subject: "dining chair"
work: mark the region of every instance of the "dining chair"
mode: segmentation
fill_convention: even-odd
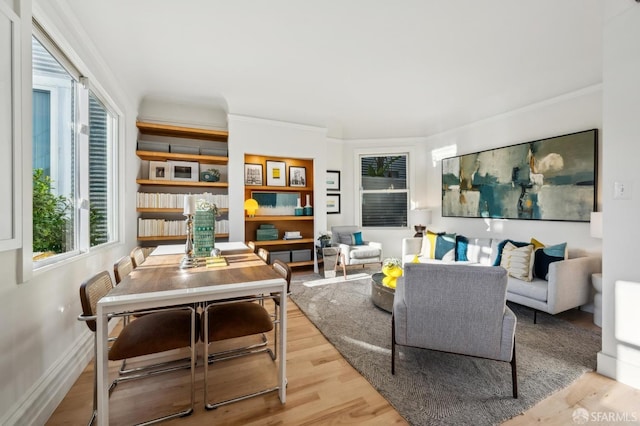
[[[267,352],[273,360],[277,359],[275,353],[268,347],[265,333],[273,330],[274,326],[271,316],[263,306],[253,301],[224,301],[222,302],[212,302],[205,307],[202,315],[201,338],[204,343],[204,359],[209,361],[205,362],[204,375],[204,394],[205,408],[209,410],[234,402],[278,390],[279,386],[266,388],[261,390],[218,402],[209,402],[208,392],[209,364],[238,357]],[[258,344],[231,349],[209,354],[209,343],[242,337],[252,336],[261,334],[263,342]]]
[[[251,251],[255,253],[256,251],[256,245],[254,241],[251,241],[247,242],[247,245]]]
[[[135,247],[134,247],[130,253],[130,257],[132,261],[133,265],[133,268],[136,268],[142,264],[146,258],[144,252],[141,247],[137,246]]]
[[[290,288],[292,276],[292,270],[289,265],[282,261],[277,258],[272,265],[273,269],[286,280],[287,286],[287,297],[290,293]],[[277,346],[278,327],[280,322],[278,314],[278,310],[280,307],[280,293],[272,293],[271,296],[273,300],[274,304],[274,335],[274,351],[277,358]]]
[[[120,283],[124,277],[126,277],[134,269],[134,265],[132,261],[132,257],[128,256],[123,256],[115,262],[113,268],[116,285]]]
[[[268,264],[269,254],[268,250],[267,250],[263,248],[258,248],[257,254],[264,262]]]
[[[199,335],[199,316],[193,308],[188,306],[182,306],[145,311],[146,315],[140,317],[124,326],[109,348],[108,358],[111,362],[185,348],[190,348],[190,406],[177,412],[150,420],[148,423],[186,416],[193,412],[195,399],[195,363],[196,357],[195,344]],[[96,318],[98,301],[109,293],[113,286],[110,274],[106,271],[101,271],[82,283],[80,287],[80,298],[83,312],[77,319],[85,322],[90,330],[94,333],[94,370],[93,413],[88,425],[93,423],[96,417],[97,401],[97,347]],[[184,364],[168,368],[163,364],[163,368],[152,369],[142,374],[137,371],[133,374],[118,377],[110,384],[109,393],[121,382],[138,379],[186,368]],[[115,317],[124,315],[112,315]]]

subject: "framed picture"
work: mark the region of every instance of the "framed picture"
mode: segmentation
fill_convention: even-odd
[[[273,161],[267,160],[266,163],[267,173],[267,177],[266,181],[268,186],[286,186],[286,163],[283,161]]]
[[[595,211],[597,188],[597,129],[585,131],[442,159],[442,217],[462,217],[589,222],[590,212]],[[468,176],[474,176],[472,182]]]
[[[168,161],[170,172],[170,179],[173,181],[188,181],[199,182],[199,162]]]
[[[330,191],[340,191],[340,171],[336,170],[327,170],[326,175],[326,189]]]
[[[306,167],[289,166],[289,186],[294,187],[306,187],[307,182],[306,177]]]
[[[244,175],[245,185],[259,186],[263,186],[263,169],[262,164],[245,163]]]
[[[168,162],[153,161],[149,161],[149,180],[169,180],[171,176]]]
[[[340,212],[340,194],[327,194],[326,199],[326,206],[327,214],[339,214]]]

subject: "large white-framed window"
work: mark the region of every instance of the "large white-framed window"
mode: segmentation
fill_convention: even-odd
[[[32,104],[33,232],[32,245],[34,269],[54,263],[90,250],[94,247],[116,240],[116,216],[117,154],[118,116],[98,88],[93,86],[38,23],[34,21],[34,32],[32,38]]]
[[[408,215],[410,199],[409,188],[409,152],[379,152],[375,153],[363,153],[359,155],[360,199],[360,225],[364,228],[406,228],[408,224]]]

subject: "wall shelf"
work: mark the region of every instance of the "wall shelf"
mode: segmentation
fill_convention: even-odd
[[[173,125],[145,122],[138,121],[136,124],[140,132],[151,135],[184,138],[214,141],[228,141],[228,131],[222,130],[218,130],[186,127]]]
[[[224,188],[228,188],[228,182],[217,182],[183,181],[161,180],[140,179],[136,179],[136,183],[140,185],[170,186],[191,187],[201,187]]]
[[[173,240],[180,240],[185,241],[186,239],[186,235],[174,235],[170,236],[157,236],[137,237],[138,241],[152,241]],[[228,238],[229,234],[215,234],[216,239],[217,238]]]
[[[144,151],[136,151],[137,156],[142,160],[153,161],[166,161],[170,160],[179,161],[196,161],[202,163],[223,165],[228,163],[228,157],[220,156],[203,155],[193,154],[170,153],[168,152]]]
[[[315,240],[312,238],[304,238],[300,239],[286,240],[281,239],[277,240],[257,241],[253,241],[257,247],[261,247],[278,246],[294,244],[306,244],[313,243]]]
[[[314,217],[312,216],[277,216],[263,216],[245,217],[245,221],[250,222],[268,222],[289,221],[313,221]]]
[[[137,212],[146,213],[181,213],[183,212],[183,208],[140,208],[140,207],[136,209]],[[220,213],[224,213],[228,212],[228,208],[219,208],[218,211]]]

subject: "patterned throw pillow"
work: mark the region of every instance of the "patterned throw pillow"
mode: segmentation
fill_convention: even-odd
[[[455,259],[456,234],[449,234],[443,233],[437,235],[435,247],[435,259],[448,260],[452,261]]]
[[[431,259],[435,258],[436,241],[438,234],[431,231],[427,230],[423,237],[422,245],[421,250],[420,257]]]
[[[508,243],[510,243],[515,246],[518,247],[522,247],[532,244],[530,243],[524,242],[520,242],[506,239],[500,242],[497,247],[497,255],[493,264],[493,266],[501,266],[501,259],[503,251],[504,246]]]
[[[548,281],[548,271],[551,263],[567,259],[567,243],[563,243],[550,246],[546,246],[538,241],[533,239],[532,240],[532,244],[535,240],[541,247],[536,247],[533,271],[534,276]]]
[[[523,247],[518,247],[510,242],[507,242],[503,248],[500,266],[505,268],[510,276],[526,281],[532,281],[533,275],[532,273],[534,261],[533,249],[533,245],[527,245]]]

